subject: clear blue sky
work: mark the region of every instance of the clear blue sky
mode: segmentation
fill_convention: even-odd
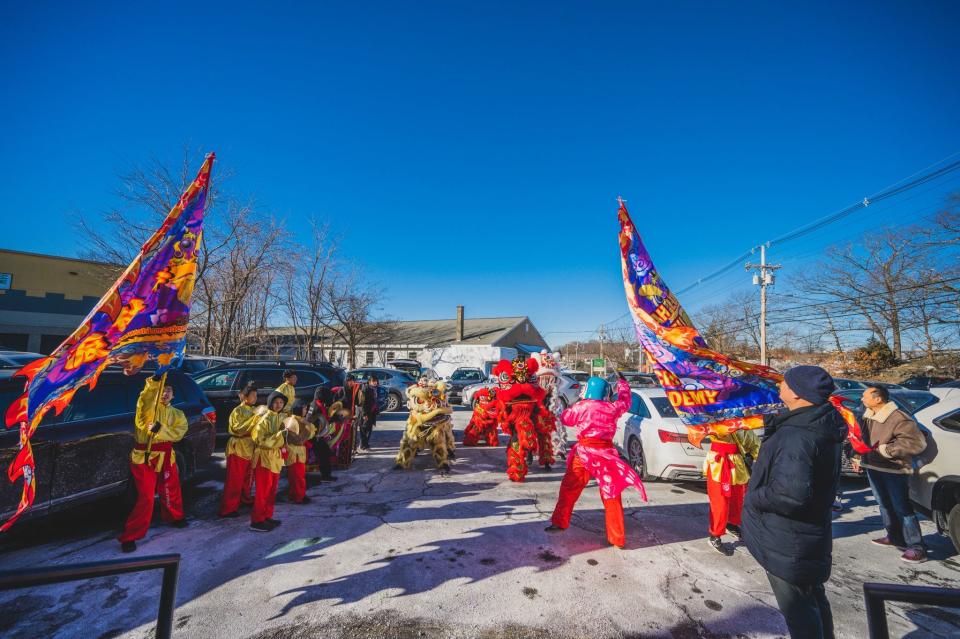
[[[0,12],[0,123],[0,195],[6,248],[73,255],[79,250],[67,227],[73,213],[95,214],[111,205],[118,171],[147,157],[177,159],[184,145],[211,150],[235,172],[234,187],[256,198],[301,231],[310,215],[330,220],[348,254],[390,292],[383,309],[399,318],[452,317],[459,302],[474,316],[529,314],[554,345],[577,335],[552,332],[590,329],[625,312],[616,241],[615,196],[623,194],[665,279],[677,290],[752,246],[854,202],[960,149],[960,4],[954,2],[786,3],[473,3],[164,3],[148,9],[125,3],[5,3]],[[884,223],[907,220],[932,204],[917,201],[889,211]],[[828,231],[795,248],[800,256],[836,236]],[[835,229],[840,237],[873,218],[866,214]],[[750,283],[739,269],[721,288]],[[693,308],[704,301],[693,294],[681,301]]]

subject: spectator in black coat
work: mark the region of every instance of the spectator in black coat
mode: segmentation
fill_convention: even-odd
[[[780,386],[780,394],[787,411],[764,417],[765,440],[755,464],[746,494],[743,517],[743,537],[750,552],[765,570],[792,637],[807,639],[830,638],[834,637],[832,614],[823,585],[830,576],[832,561],[831,507],[838,488],[841,465],[841,447],[846,435],[846,427],[840,415],[827,399],[836,387],[830,375],[820,367],[800,366],[789,370]]]

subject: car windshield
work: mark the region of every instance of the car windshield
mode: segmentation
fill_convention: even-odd
[[[480,372],[475,370],[457,370],[451,375],[451,380],[456,381],[482,381],[482,376]]]
[[[653,387],[657,386],[654,376],[638,373],[624,373],[624,376],[630,385],[635,386],[642,386]]]
[[[589,375],[587,373],[577,372],[573,372],[569,373],[565,373],[572,378],[578,382],[585,382],[589,379]]]
[[[667,397],[653,397],[649,399],[657,410],[661,417],[666,418],[677,418],[678,416],[673,406]]]
[[[910,406],[912,413],[915,413],[938,402],[939,398],[931,393],[920,392],[898,395],[897,397]]]

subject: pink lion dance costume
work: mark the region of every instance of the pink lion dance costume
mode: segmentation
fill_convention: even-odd
[[[563,424],[577,429],[577,440],[568,456],[566,473],[561,483],[559,497],[547,532],[558,532],[568,528],[574,506],[591,477],[598,481],[602,501],[604,506],[607,538],[611,545],[621,548],[625,545],[624,518],[621,497],[622,491],[631,486],[638,490],[643,500],[648,501],[644,487],[636,471],[621,459],[612,442],[616,429],[617,419],[631,407],[631,396],[629,385],[622,377],[617,384],[617,399],[612,403],[604,399],[609,387],[603,379],[592,377],[588,382],[584,399],[562,413],[561,420]]]
[[[512,361],[502,359],[492,371],[498,380],[499,388],[496,395],[499,421],[501,427],[511,440],[507,448],[507,475],[513,481],[522,482],[528,471],[527,456],[539,451],[539,463],[548,469],[554,460],[551,438],[553,417],[543,403],[547,392],[536,382],[537,362],[533,358],[525,360],[519,356]]]

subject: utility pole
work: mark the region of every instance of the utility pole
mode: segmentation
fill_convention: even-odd
[[[602,323],[599,328],[598,333],[600,345],[600,357],[603,362],[604,370],[604,374],[606,374],[606,361],[604,357],[604,347],[605,331],[605,327]]]
[[[766,287],[774,285],[775,281],[774,271],[780,269],[781,265],[766,264],[766,249],[770,242],[760,245],[760,264],[748,263],[744,266],[747,271],[754,270],[759,272],[753,276],[753,284],[760,286],[760,318],[759,322],[760,338],[760,363],[768,366],[767,347],[767,326],[766,317],[767,295]]]

